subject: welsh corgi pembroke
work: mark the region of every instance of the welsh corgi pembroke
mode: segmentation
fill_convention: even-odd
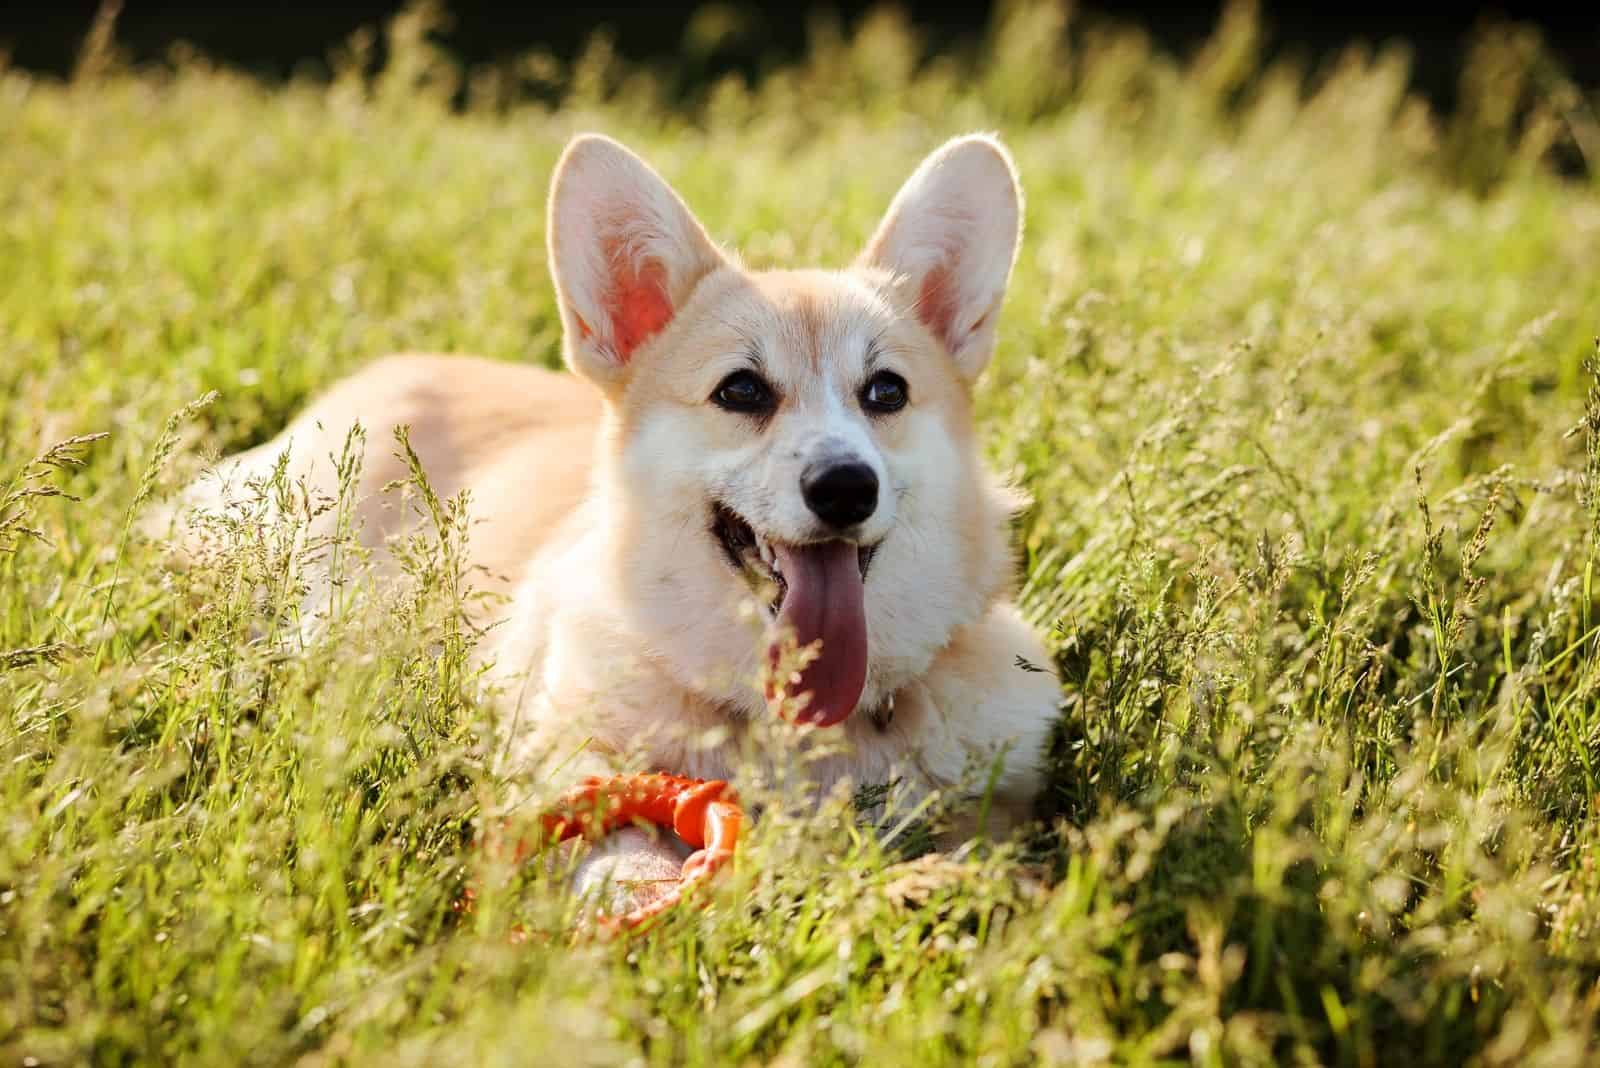
[[[718,246],[667,182],[627,148],[601,135],[580,135],[567,146],[553,174],[546,234],[570,374],[466,356],[400,355],[381,359],[322,394],[275,439],[224,461],[191,491],[190,504],[207,504],[250,477],[268,474],[287,450],[289,472],[330,494],[337,486],[331,460],[354,422],[373,429],[409,425],[410,441],[440,497],[468,491],[473,521],[468,548],[479,574],[506,576],[494,626],[477,652],[506,727],[509,774],[568,777],[643,768],[703,777],[733,777],[755,728],[780,716],[836,743],[809,768],[820,790],[841,781],[952,791],[981,766],[991,820],[1003,825],[1025,817],[1041,785],[1044,750],[1059,698],[1048,655],[1013,603],[1009,520],[1020,499],[983,469],[975,435],[971,394],[989,359],[1020,236],[1021,192],[1009,152],[991,136],[957,137],[929,156],[902,187],[864,251],[846,270],[749,270]],[[373,434],[353,498],[362,539],[379,546],[415,520],[382,492],[406,467]],[[643,836],[621,836],[591,871],[624,881],[670,873],[680,858]]]

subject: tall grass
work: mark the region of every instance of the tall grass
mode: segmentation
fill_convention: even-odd
[[[1487,26],[1461,75],[1461,107],[1444,117],[1411,96],[1403,48],[1356,48],[1322,68],[1263,62],[1265,30],[1252,6],[1231,6],[1196,56],[1163,55],[1142,32],[1047,5],[1009,3],[969,55],[926,55],[905,18],[885,10],[848,29],[820,21],[806,59],[749,84],[734,77],[685,95],[677,73],[628,67],[599,36],[582,57],[462,71],[432,41],[438,13],[416,7],[390,24],[381,66],[370,34],[351,41],[332,81],[265,86],[187,53],[156,69],[128,70],[103,26],[68,84],[0,69],[0,1017],[0,1056],[24,1063],[1065,1063],[1581,1065],[1600,1057],[1600,605],[1594,589],[1600,545],[1600,218],[1592,102],[1563,78],[1525,29]],[[514,924],[560,927],[572,907],[541,872],[503,872],[471,845],[498,804],[490,720],[468,667],[470,502],[438,500],[412,471],[420,524],[389,588],[367,595],[347,537],[307,541],[309,516],[338,507],[277,476],[208,524],[197,558],[178,570],[142,521],[210,456],[265,439],[317,388],[384,351],[456,349],[555,365],[559,330],[542,253],[546,178],[565,138],[592,127],[637,145],[752,265],[847,262],[910,167],[947,133],[997,128],[1015,150],[1028,192],[1027,238],[980,403],[987,454],[1033,495],[1017,533],[1027,611],[1048,632],[1064,682],[1050,788],[1032,835],[920,857],[904,813],[874,821],[848,798],[771,809],[712,903],[629,945],[509,940]],[[312,569],[331,575],[338,608],[316,629],[297,616]],[[469,880],[483,891],[470,914],[453,907]]]

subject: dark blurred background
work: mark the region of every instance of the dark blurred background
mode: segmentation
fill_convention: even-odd
[[[1600,86],[1600,5],[1590,2],[1531,4],[1456,4],[1431,12],[1426,5],[1261,5],[1269,35],[1267,55],[1294,53],[1316,64],[1354,41],[1406,40],[1412,48],[1415,87],[1446,109],[1453,99],[1458,65],[1472,31],[1483,20],[1511,20],[1539,26],[1550,49],[1580,86]],[[117,20],[116,42],[134,61],[162,61],[176,42],[187,41],[208,56],[270,78],[327,72],[327,57],[362,26],[379,26],[401,6],[382,2],[232,4],[192,0],[126,0]],[[446,47],[468,65],[502,60],[539,47],[570,58],[597,29],[609,29],[621,56],[643,62],[675,60],[682,45],[685,22],[704,3],[501,3],[455,0],[444,5],[450,25],[440,36]],[[810,22],[820,13],[833,12],[846,29],[876,4],[856,2],[774,4],[726,4],[736,30],[695,68],[707,79],[733,70],[752,75],[803,52]],[[14,66],[43,73],[66,74],[99,5],[94,1],[21,2],[0,3],[0,46]],[[1217,23],[1221,4],[1136,3],[1080,5],[1081,16],[1138,23],[1168,50],[1182,57],[1197,48]],[[992,3],[940,4],[902,0],[899,4],[935,48],[958,46],[978,39],[991,20]]]

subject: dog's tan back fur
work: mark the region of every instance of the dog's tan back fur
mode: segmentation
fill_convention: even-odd
[[[402,353],[375,361],[315,398],[288,429],[270,441],[228,459],[215,474],[190,489],[189,505],[213,506],[224,492],[239,489],[247,479],[268,475],[282,452],[290,452],[290,478],[304,477],[325,495],[336,492],[332,458],[339,455],[350,427],[360,424],[367,433],[359,480],[354,489],[357,527],[364,542],[374,548],[412,527],[416,516],[383,488],[409,474],[390,433],[396,426],[409,426],[409,439],[436,493],[445,498],[467,489],[471,497],[470,550],[487,589],[509,593],[537,551],[587,496],[604,404],[595,391],[573,376],[525,365],[465,356]]]

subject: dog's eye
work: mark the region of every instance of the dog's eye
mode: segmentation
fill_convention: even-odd
[[[909,399],[907,382],[899,375],[888,371],[879,371],[866,383],[861,392],[860,399],[863,406],[867,411],[877,413],[886,413],[898,411],[905,406]]]
[[[762,413],[770,410],[774,405],[773,391],[767,383],[752,371],[741,370],[727,376],[718,386],[712,396],[713,402],[726,410],[744,413]]]

